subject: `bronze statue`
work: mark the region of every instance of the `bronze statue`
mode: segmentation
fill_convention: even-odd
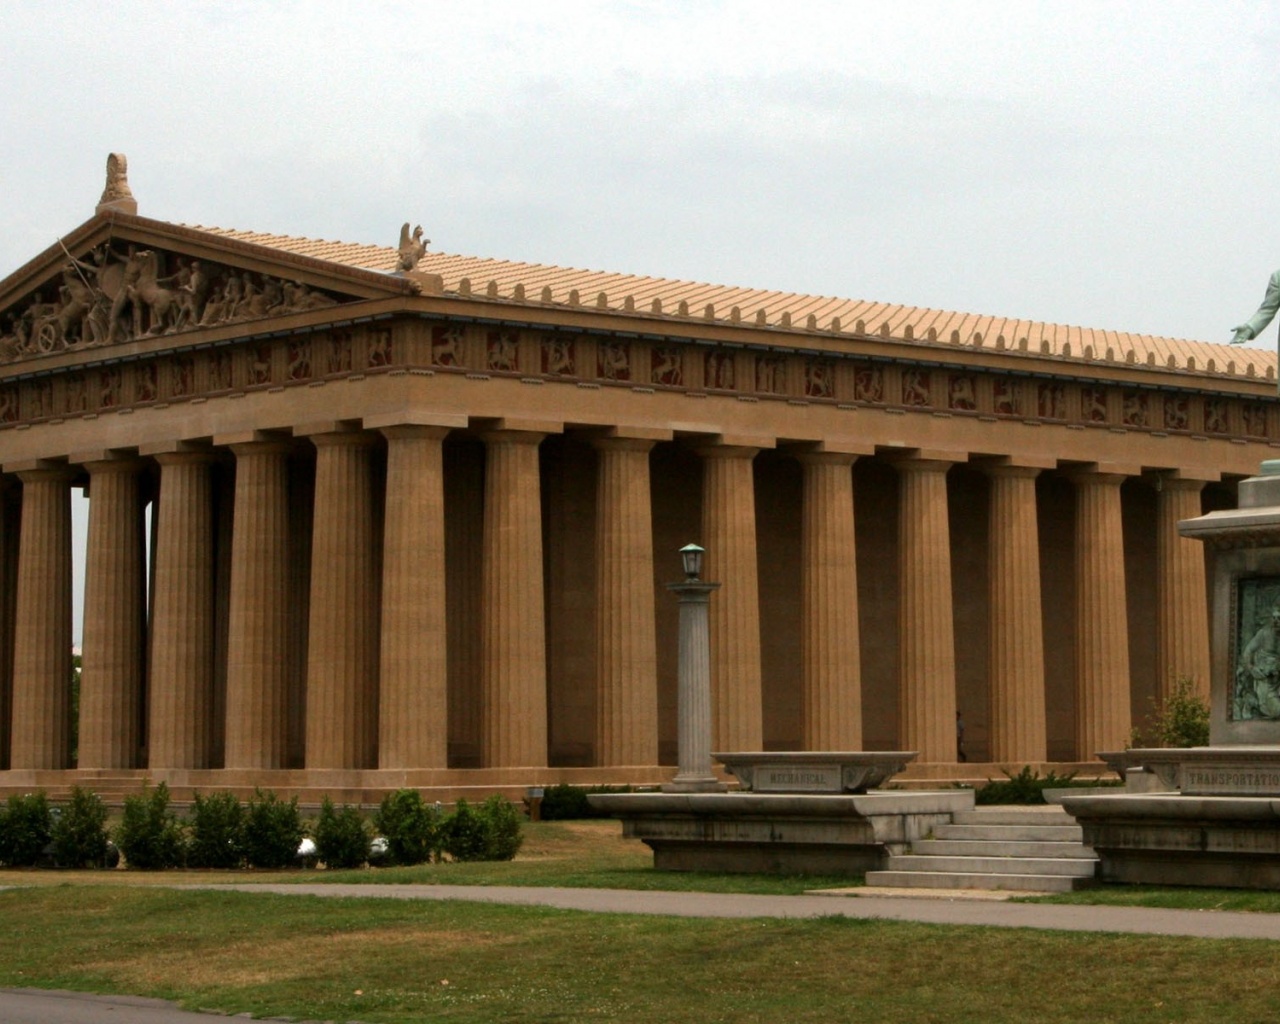
[[[1234,333],[1231,344],[1241,344],[1257,337],[1260,332],[1268,326],[1280,308],[1280,269],[1270,277],[1262,304],[1249,320],[1233,329]]]

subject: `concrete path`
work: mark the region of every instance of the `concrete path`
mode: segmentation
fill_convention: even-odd
[[[586,911],[717,918],[842,916],[945,924],[1231,938],[1280,939],[1280,914],[1133,908],[1102,906],[1027,904],[968,898],[930,899],[860,895],[855,898],[836,894],[787,896],[529,887],[373,884],[229,884],[176,887],[341,898],[452,900],[559,908]]]
[[[74,992],[27,989],[0,989],[0,1020],[7,1024],[208,1024],[217,1018],[210,1015],[183,1011],[165,1001],[124,996],[106,996]]]

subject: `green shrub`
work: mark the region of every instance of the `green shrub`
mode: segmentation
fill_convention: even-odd
[[[323,800],[320,813],[314,831],[318,857],[327,867],[338,869],[360,867],[368,860],[370,849],[370,838],[364,817],[358,808],[344,805],[341,809],[336,809],[327,795]]]
[[[67,868],[99,867],[106,863],[108,851],[108,838],[106,828],[107,810],[100,796],[74,786],[69,804],[59,808],[52,827],[51,834],[54,861],[57,866]]]
[[[1181,677],[1176,680],[1172,691],[1159,708],[1153,726],[1161,747],[1184,748],[1209,745],[1210,713],[1209,705],[1197,691],[1193,680],[1188,677]]]
[[[975,790],[975,803],[980,805],[1003,804],[1029,805],[1046,803],[1043,793],[1045,789],[1072,787],[1075,772],[1060,776],[1051,771],[1044,778],[1025,765],[1016,776],[1004,771],[1006,780],[990,781]]]
[[[196,792],[189,825],[190,831],[187,858],[189,866],[196,867],[231,869],[240,867],[244,861],[244,808],[236,796],[229,792],[218,792],[206,798]]]
[[[513,859],[523,842],[521,815],[512,803],[501,796],[495,794],[487,799],[481,808],[481,815],[485,822],[485,860],[504,861]]]
[[[455,861],[509,860],[514,857],[522,842],[520,815],[511,803],[501,796],[493,795],[478,808],[474,808],[463,799],[458,801],[453,813],[444,820],[441,829],[443,850]]]
[[[607,793],[630,792],[631,786],[603,786],[581,787],[568,784],[559,784],[544,789],[544,794],[540,807],[540,816],[543,821],[601,818],[609,817],[608,813],[596,809],[589,804],[587,798],[591,793]]]
[[[280,800],[274,792],[255,789],[255,796],[248,804],[245,812],[244,843],[245,856],[250,866],[264,868],[280,868],[291,866],[295,861],[300,843],[305,834],[298,808],[296,796],[287,802]]]
[[[33,794],[9,796],[6,807],[0,810],[0,864],[12,867],[28,867],[38,865],[51,841],[53,817],[47,798],[43,792]]]
[[[401,789],[385,796],[373,819],[375,830],[386,839],[390,863],[407,866],[426,862],[434,856],[438,857],[441,838],[441,815],[437,808],[424,802],[419,791],[412,789]]]
[[[170,795],[166,784],[162,781],[155,789],[126,797],[121,822],[115,832],[115,839],[128,867],[144,870],[159,870],[180,866],[185,860],[185,839],[176,815],[169,809]]]

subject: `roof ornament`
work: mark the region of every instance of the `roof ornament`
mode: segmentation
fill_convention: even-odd
[[[125,155],[120,153],[112,153],[108,155],[106,166],[106,181],[104,190],[95,209],[96,215],[111,211],[117,211],[132,215],[137,214],[137,204],[127,180],[127,160]]]
[[[418,224],[410,234],[410,222],[405,222],[401,228],[396,269],[397,273],[413,272],[421,258],[425,253],[426,246],[430,243],[430,239],[423,239],[423,228]]]

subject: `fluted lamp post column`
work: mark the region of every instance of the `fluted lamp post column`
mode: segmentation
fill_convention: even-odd
[[[678,674],[678,774],[662,788],[669,792],[714,791],[724,788],[711,770],[711,691],[709,607],[711,593],[720,587],[719,583],[704,582],[700,579],[704,549],[693,543],[680,549],[686,578],[682,582],[666,584],[666,588],[676,594],[679,605]]]

